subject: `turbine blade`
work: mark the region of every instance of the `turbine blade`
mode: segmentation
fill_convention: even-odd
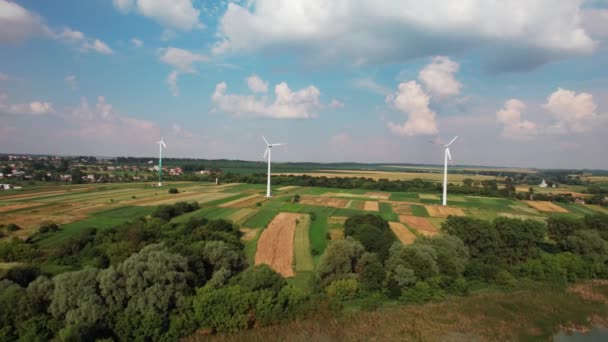
[[[263,155],[263,159],[265,159],[269,151],[269,147],[267,147]]]
[[[166,149],[167,147],[166,143],[162,140],[160,142],[162,146]]]
[[[458,136],[456,136],[445,146],[448,147],[452,144],[452,143],[458,139]]]
[[[449,160],[452,161],[452,157],[450,151],[450,149],[448,148],[446,148],[446,152]]]
[[[267,140],[263,135],[262,137],[263,139],[266,144],[266,145],[270,145]]]
[[[288,144],[284,143],[274,143],[276,144],[272,144],[268,145],[273,147],[276,146],[283,146]]]

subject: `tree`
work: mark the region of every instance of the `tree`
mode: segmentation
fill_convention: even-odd
[[[286,281],[276,272],[267,265],[264,264],[250,268],[241,273],[235,283],[250,291],[269,290],[276,294],[286,285]]]
[[[71,183],[74,184],[81,184],[83,183],[83,179],[82,181],[83,174],[80,168],[76,167],[71,170]]]
[[[383,282],[386,276],[386,273],[382,264],[376,254],[365,252],[362,256],[357,265],[357,272],[359,276],[359,280],[362,290],[367,291],[378,291],[382,289]]]
[[[543,240],[546,232],[545,225],[541,222],[530,220],[523,220],[500,217],[494,220],[493,224],[500,240],[499,245],[499,257],[509,264],[513,264],[525,261],[530,258],[538,256],[539,250],[537,243]]]
[[[345,239],[336,241],[329,245],[321,257],[317,269],[317,273],[322,282],[322,286],[329,284],[332,280],[351,277],[355,277],[356,266],[364,252],[363,246],[357,241],[349,237]]]
[[[548,236],[557,243],[560,247],[564,248],[565,242],[566,244],[566,239],[576,231],[581,230],[585,228],[583,222],[578,219],[567,217],[550,217],[547,221],[547,228]]]
[[[465,245],[468,249],[469,253],[472,258],[479,258],[483,259],[488,257],[494,255],[498,244],[498,234],[492,225],[486,221],[478,219],[464,217],[450,216],[442,225],[442,229],[449,234],[458,237]]]

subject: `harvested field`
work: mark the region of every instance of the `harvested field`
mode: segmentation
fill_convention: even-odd
[[[391,194],[390,193],[374,192],[367,192],[362,196],[376,199],[387,200],[388,200]]]
[[[364,201],[358,200],[349,200],[346,206],[346,208],[360,210],[362,210],[364,205]]]
[[[242,228],[240,230],[243,234],[244,235],[240,238],[245,241],[250,241],[254,239],[255,239],[256,236],[259,230],[260,229]]]
[[[67,190],[59,190],[47,191],[37,192],[21,193],[13,195],[2,196],[0,197],[2,200],[17,199],[37,198],[46,195],[68,194],[68,193],[76,191],[81,191],[93,189],[88,187],[86,188],[74,188],[69,191]]]
[[[408,245],[413,243],[415,241],[416,237],[413,233],[410,232],[408,228],[403,225],[402,223],[396,222],[389,222],[390,227],[393,232],[397,237],[404,245]]]
[[[395,213],[402,215],[408,215],[412,214],[412,209],[410,204],[406,203],[393,201],[390,201],[386,203],[390,203],[392,207],[392,211]]]
[[[339,208],[345,208],[348,203],[348,199],[337,198],[333,198],[322,196],[313,196],[307,195],[301,197],[300,203],[303,204],[318,206],[323,206]]]
[[[348,217],[342,216],[332,216],[328,218],[328,223],[330,226],[333,225],[344,225],[344,223]]]
[[[427,211],[431,217],[447,217],[451,215],[454,216],[465,216],[465,214],[461,208],[451,207],[447,207],[436,205],[426,205],[425,207]]]
[[[255,257],[255,265],[266,264],[285,277],[291,277],[295,275],[292,265],[294,250],[294,237],[297,221],[301,214],[293,213],[279,213],[270,223],[266,229],[262,233],[258,241]]]
[[[284,186],[277,189],[280,191],[288,191],[300,188],[300,186]]]
[[[364,203],[363,210],[372,211],[379,211],[379,206],[378,202],[374,201],[365,201]]]
[[[508,213],[498,213],[498,216],[503,217],[518,219],[525,220],[535,220],[544,221],[544,217],[527,215],[518,214]]]
[[[37,228],[46,222],[53,222],[59,224],[64,224],[84,219],[88,216],[84,215],[61,215],[39,214],[28,213],[27,215],[19,214],[15,214],[3,215],[1,218],[3,222],[10,223],[14,223],[25,229],[23,229],[12,233],[13,236],[25,237],[33,233],[33,229]]]
[[[258,202],[263,200],[263,196],[256,194],[241,198],[228,202],[218,205],[221,207],[244,207],[248,206],[253,205]]]
[[[44,203],[32,202],[30,203],[21,203],[3,206],[0,207],[0,213],[6,212],[23,209],[37,206],[44,205]]]
[[[312,257],[310,251],[310,216],[306,214],[301,214],[298,219],[295,232],[294,243],[295,270],[299,272],[302,271],[311,271],[314,269]]]
[[[417,196],[421,199],[434,200],[440,200],[440,196],[439,195],[431,194],[420,194]]]
[[[330,239],[333,241],[343,239],[344,237],[344,235],[343,230],[339,229],[330,229],[329,231],[330,235]]]
[[[548,201],[525,201],[527,204],[536,209],[542,212],[553,212],[568,213],[569,211],[564,208],[553,203]]]
[[[433,236],[439,234],[439,230],[426,218],[408,215],[400,215],[399,218],[401,222],[406,224],[410,227],[414,229],[419,233],[426,236]]]

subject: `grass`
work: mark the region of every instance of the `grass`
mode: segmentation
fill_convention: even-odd
[[[398,215],[396,214],[392,211],[392,207],[390,203],[383,202],[379,202],[379,213],[382,218],[388,221],[399,221]]]
[[[398,201],[419,202],[419,198],[417,193],[407,192],[393,192],[389,198],[390,200],[397,201]]]
[[[260,236],[262,232],[262,229],[259,229],[256,233],[255,237],[251,240],[248,241],[244,241],[244,253],[248,261],[249,265],[254,265],[255,263],[255,256],[257,249],[257,244]]]
[[[430,216],[425,207],[421,205],[411,205],[412,214],[415,216],[424,217],[428,217]]]
[[[263,184],[238,184],[234,186],[232,186],[224,190],[223,191],[223,192],[232,193],[237,193],[252,190],[265,190],[267,185]],[[275,186],[271,186],[272,191],[274,192],[275,190]]]
[[[551,340],[558,328],[566,323],[589,325],[587,317],[593,316],[606,317],[608,312],[606,303],[586,301],[576,294],[548,286],[537,286],[508,292],[491,291],[473,294],[466,297],[449,297],[438,302],[414,305],[401,305],[395,302],[380,302],[377,311],[362,311],[360,302],[346,303],[347,310],[337,313],[327,308],[320,302],[313,315],[287,323],[261,328],[256,328],[232,334],[221,334],[213,336],[198,336],[201,338],[223,341],[287,341],[291,340],[360,341],[372,340],[377,341],[408,340],[426,341],[473,340],[489,341],[540,340]],[[294,283],[303,281],[293,279]]]
[[[294,242],[295,272],[308,271],[312,271],[314,267],[312,257],[310,251],[310,224],[311,220],[309,215],[300,215],[297,226],[295,231]]]
[[[128,206],[108,210],[96,213],[87,219],[67,224],[61,226],[61,230],[46,238],[36,241],[40,247],[46,248],[51,247],[77,234],[81,230],[87,228],[107,229],[108,228],[114,227],[139,217],[150,215],[156,208],[154,207],[149,207]]]
[[[244,193],[239,193],[239,194],[232,196],[223,198],[205,203],[205,205],[210,206],[217,206],[226,203],[245,197],[249,196],[252,194]]]
[[[264,208],[244,222],[243,226],[249,228],[265,228],[272,220],[278,213],[278,211]]]

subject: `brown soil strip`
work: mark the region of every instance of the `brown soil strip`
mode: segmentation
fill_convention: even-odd
[[[447,217],[451,215],[452,216],[465,216],[465,214],[461,208],[451,207],[447,207],[436,205],[427,205],[424,207],[428,210],[427,211],[431,217]]]
[[[363,210],[372,211],[379,211],[379,206],[378,202],[374,201],[365,201],[364,205]]]
[[[527,204],[536,209],[543,212],[553,212],[568,213],[569,211],[551,202],[547,201],[525,201]]]
[[[408,245],[413,243],[415,241],[416,237],[413,233],[410,232],[408,228],[403,225],[402,223],[396,222],[389,222],[390,227],[391,229],[397,237],[404,245]]]
[[[293,262],[294,248],[294,237],[296,226],[296,222],[301,214],[295,213],[279,213],[270,223],[267,228],[263,231],[258,241],[255,261],[255,265],[266,264],[286,278],[296,276],[292,267]]]
[[[341,208],[345,208],[348,203],[348,199],[337,198],[333,198],[321,196],[311,196],[307,195],[301,197],[300,203],[305,204],[319,206],[323,206]]]
[[[0,213],[5,212],[13,211],[36,206],[45,205],[45,203],[31,202],[33,203],[21,203],[4,206],[0,206]]]
[[[426,236],[433,236],[439,234],[439,230],[426,218],[407,215],[400,215],[399,217],[400,221],[406,224],[410,227],[414,229],[419,233]]]

